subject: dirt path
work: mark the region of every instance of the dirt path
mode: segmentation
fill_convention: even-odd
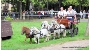
[[[33,19],[27,20],[29,19],[23,20],[18,20],[20,19],[14,20],[12,21],[14,22],[36,22],[36,21],[40,22],[45,20],[50,22],[51,21],[55,19],[53,18],[49,18],[39,19],[35,18],[37,19]],[[80,19],[80,22],[88,22],[88,19]]]
[[[26,20],[22,20],[16,19],[18,20],[14,20],[11,22],[34,22],[38,21],[36,22],[47,21],[51,21],[55,19],[53,18],[46,18],[44,19],[34,19]]]
[[[83,40],[79,41],[74,41],[68,42],[61,44],[53,45],[46,47],[39,48],[35,49],[28,49],[31,50],[75,50],[79,48],[84,48],[88,46],[89,46],[89,40]]]

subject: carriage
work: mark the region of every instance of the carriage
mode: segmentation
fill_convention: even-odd
[[[76,19],[75,21],[73,17],[75,16],[68,16],[62,19],[58,18],[56,21],[60,24],[66,25],[65,26],[67,31],[71,36],[72,38],[73,36],[78,34],[78,29],[77,24],[79,23]],[[70,19],[71,18],[73,19]]]

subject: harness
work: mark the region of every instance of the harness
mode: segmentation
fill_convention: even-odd
[[[65,28],[61,28],[61,26],[58,28],[54,28],[54,30],[56,30],[61,29],[59,30],[63,29],[67,29]]]
[[[40,36],[44,34],[42,34],[41,35],[41,30],[40,33],[34,34],[32,35],[35,35],[40,34]]]

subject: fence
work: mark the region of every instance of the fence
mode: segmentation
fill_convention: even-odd
[[[32,17],[37,17],[41,16],[46,17],[50,17],[50,11],[44,11],[44,15],[40,14],[41,15],[38,15],[38,11],[32,11],[33,13],[32,15],[30,11],[29,10],[27,15],[27,13],[25,13],[25,17],[28,16],[29,18]],[[1,12],[1,17],[5,17],[8,13],[12,18],[12,12],[7,12],[9,13],[3,12]],[[20,13],[18,12],[14,12],[15,14],[15,18],[20,18]],[[53,16],[57,15],[58,11],[53,11]],[[77,16],[81,15],[79,14],[81,13],[76,13]],[[86,16],[90,13],[82,13],[87,15],[85,16],[88,17]],[[22,14],[22,16],[23,16],[23,15]]]

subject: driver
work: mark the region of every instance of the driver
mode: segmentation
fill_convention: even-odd
[[[61,17],[67,16],[67,12],[62,8],[64,7],[61,7],[59,12],[58,13],[58,18],[63,18]]]
[[[72,8],[72,7],[71,5],[68,9],[67,14],[67,18],[70,20],[74,20],[72,19],[76,20],[76,13],[75,12]]]

